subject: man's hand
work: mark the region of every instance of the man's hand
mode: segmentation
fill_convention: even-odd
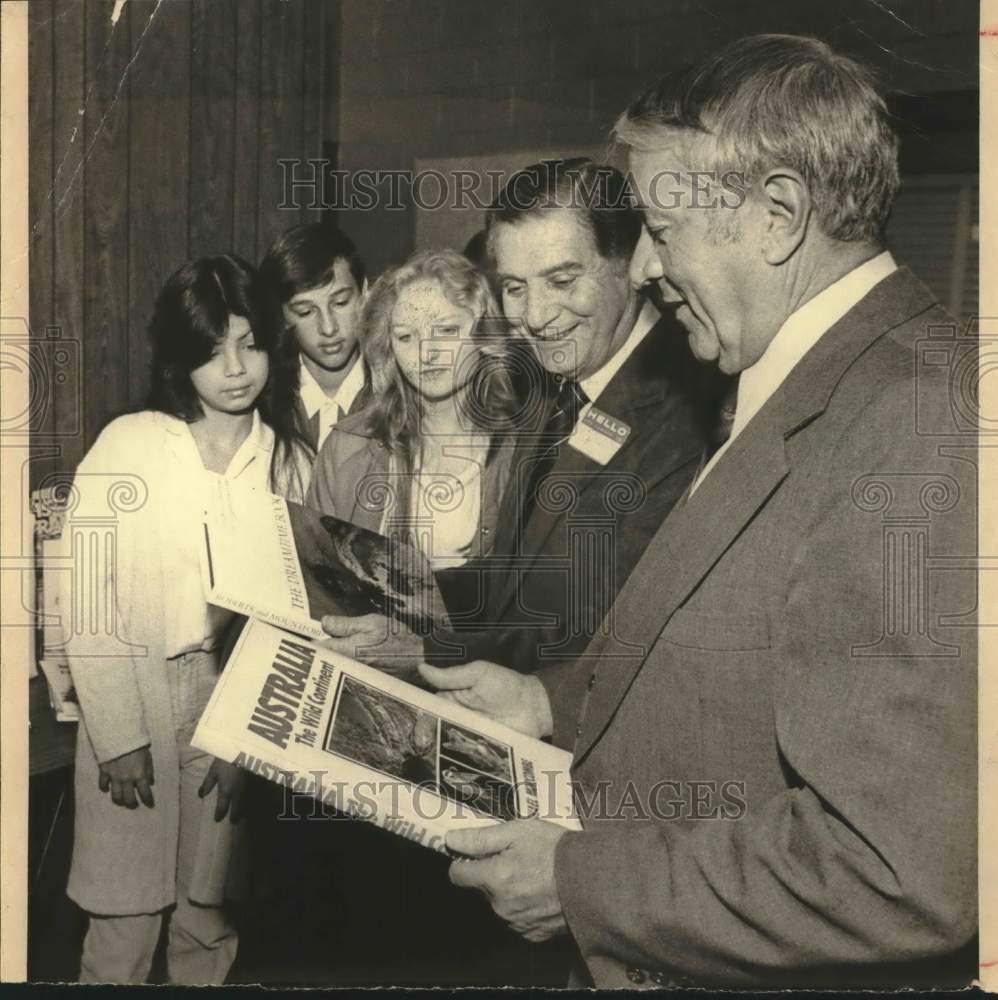
[[[457,886],[480,889],[486,894],[496,914],[527,940],[541,942],[567,931],[567,926],[558,897],[554,873],[555,847],[566,829],[545,821],[532,819],[510,821],[492,827],[470,828],[448,832],[446,840],[448,848],[466,857],[453,862],[449,870],[451,882]]]
[[[373,613],[357,617],[329,615],[323,617],[322,626],[329,638],[318,641],[319,645],[393,674],[412,674],[424,655],[422,638],[398,622],[381,615]]]
[[[137,809],[138,803],[136,796],[149,808],[154,808],[154,800],[151,787],[154,783],[153,763],[150,748],[146,746],[129,752],[107,762],[99,764],[99,787],[102,792],[110,791],[113,803],[130,809]]]
[[[243,806],[243,791],[245,780],[245,772],[233,764],[214,758],[198,791],[199,797],[204,798],[217,786],[218,790],[214,818],[216,822],[220,822],[229,814],[231,823],[236,823],[242,818]]]
[[[419,673],[439,695],[532,737],[542,738],[551,734],[553,726],[547,692],[537,678],[485,661],[475,661],[466,665],[444,668],[437,668],[424,663],[419,665]]]

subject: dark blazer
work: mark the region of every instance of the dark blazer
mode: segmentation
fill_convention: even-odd
[[[957,327],[918,280],[904,268],[881,282],[815,345],[743,431],[693,494],[669,516],[616,600],[615,635],[593,642],[589,663],[555,667],[539,674],[551,697],[557,744],[572,749],[585,830],[562,837],[556,855],[556,882],[567,920],[594,982],[601,987],[687,982],[745,987],[893,985],[936,982],[943,964],[969,945],[976,927],[976,437],[958,426],[960,371],[944,362]]]
[[[567,445],[561,445],[546,489],[547,503],[537,505],[525,526],[520,523],[526,484],[542,439],[535,430],[544,426],[548,408],[539,408],[535,424],[520,434],[513,452],[510,482],[499,512],[495,549],[487,564],[467,567],[469,579],[476,571],[483,583],[469,582],[468,587],[484,594],[483,605],[466,626],[426,641],[428,660],[439,665],[484,658],[528,673],[546,662],[580,656],[605,620],[618,591],[669,511],[688,487],[702,454],[718,391],[718,379],[692,359],[684,333],[671,318],[657,322],[596,400],[595,407],[632,428],[624,444],[605,466]]]

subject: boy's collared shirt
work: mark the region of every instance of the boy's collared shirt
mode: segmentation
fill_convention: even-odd
[[[333,426],[348,413],[364,383],[363,363],[358,355],[352,363],[350,370],[334,396],[328,396],[316,380],[303,361],[300,362],[300,388],[299,393],[306,416],[316,434],[316,449],[320,449]]]

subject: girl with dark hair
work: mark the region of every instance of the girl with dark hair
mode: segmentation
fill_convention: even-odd
[[[201,576],[202,521],[215,473],[239,488],[276,492],[301,501],[309,481],[310,452],[295,421],[293,374],[277,358],[274,325],[267,321],[255,271],[236,256],[217,256],[185,264],[167,282],[156,303],[150,328],[153,350],[150,408],[118,418],[106,427],[79,466],[64,535],[72,552],[93,541],[93,520],[120,499],[111,527],[105,518],[100,531],[113,531],[114,554],[100,579],[75,580],[76,600],[64,593],[63,602],[80,622],[98,608],[113,608],[114,634],[75,629],[66,647],[82,715],[77,749],[75,839],[68,893],[91,916],[81,962],[81,982],[143,982],[149,974],[165,910],[171,906],[166,960],[171,983],[222,983],[235,955],[236,933],[222,905],[231,891],[241,781],[238,769],[192,748],[189,740],[218,678],[218,646],[232,615],[206,603]]]

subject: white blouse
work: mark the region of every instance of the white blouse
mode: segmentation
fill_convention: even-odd
[[[407,525],[413,532],[417,545],[435,570],[460,566],[466,563],[479,531],[482,496],[482,466],[477,449],[469,449],[465,455],[468,460],[460,475],[430,472],[417,466],[411,478],[410,506],[412,513]],[[396,526],[394,506],[388,504],[382,516],[380,532],[386,535]],[[389,478],[396,482],[400,475],[394,456],[389,461]],[[448,445],[449,452],[454,453],[457,445]]]
[[[204,512],[211,478],[217,476],[205,468],[188,423],[160,412],[145,411],[120,417],[107,427],[79,466],[74,484],[78,499],[67,520],[67,529],[75,523],[78,531],[94,518],[117,519],[119,533],[130,530],[133,519],[109,506],[117,482],[135,490],[146,510],[142,530],[156,533],[156,540],[144,539],[143,551],[158,552],[163,579],[170,582],[161,596],[163,650],[168,658],[215,647],[232,614],[207,603],[201,572]],[[232,457],[223,477],[248,489],[269,491],[269,470],[275,441],[273,432],[254,411],[251,431]],[[114,568],[117,603],[124,607],[134,606],[127,589],[144,576],[136,569],[123,564]],[[121,537],[116,550],[123,555],[131,549]],[[303,486],[307,488],[308,470],[303,467]]]

